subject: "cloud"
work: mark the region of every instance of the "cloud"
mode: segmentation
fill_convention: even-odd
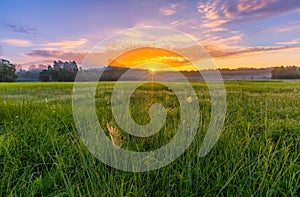
[[[243,34],[238,34],[240,35],[235,35],[223,38],[219,36],[213,36],[208,38],[205,42],[208,42],[212,44],[216,43],[217,45],[224,44],[231,44],[236,43],[242,41]]]
[[[269,28],[262,31],[263,32],[275,32],[279,33],[290,32],[300,29],[300,21],[295,21],[291,22],[287,24],[282,25]]]
[[[14,46],[25,47],[31,46],[33,45],[29,40],[15,39],[0,39],[0,42],[10,45]]]
[[[238,46],[234,47],[223,44],[223,46],[216,45],[207,43],[207,44],[202,45],[208,54],[204,52],[202,52],[199,56],[199,48],[195,45],[184,48],[180,48],[176,50],[180,51],[184,57],[186,53],[189,58],[190,56],[192,62],[193,61],[200,61],[201,59],[212,58],[217,59],[238,58],[236,59],[243,57],[253,55],[263,55],[268,52],[278,52],[282,53],[285,51],[295,50],[299,50],[300,49],[300,45],[294,46],[268,46],[248,47],[244,47]]]
[[[245,47],[239,45],[243,40],[243,34],[239,33],[241,34],[238,34],[226,37],[222,37],[214,35],[208,34],[207,34],[205,39],[203,40],[201,40],[201,44],[212,51],[227,51],[236,50],[240,50]]]
[[[160,13],[163,15],[168,16],[172,15],[176,13],[176,9],[178,5],[179,4],[170,4],[169,6],[161,7],[160,9]]]
[[[124,52],[117,52],[109,51],[111,52],[101,53],[95,52],[90,54],[87,52],[72,52],[53,50],[44,50],[40,49],[38,50],[33,50],[30,52],[24,54],[30,57],[41,58],[45,61],[39,60],[39,62],[51,62],[58,59],[66,61],[74,60],[78,63],[81,64],[84,59],[89,55],[89,63],[85,62],[85,67],[90,67],[94,65],[107,65],[111,62],[106,60],[113,60]],[[281,52],[285,51],[290,50],[300,49],[300,46],[279,46],[273,47],[269,46],[249,47],[228,48],[224,47],[217,47],[214,45],[203,45],[204,48],[212,58],[219,59],[223,59],[235,57],[240,57],[252,55],[256,55],[263,54],[269,52],[274,52],[278,51]],[[191,61],[199,61],[203,58],[209,58],[206,53],[202,52],[201,51],[201,55],[196,49],[200,49],[196,45],[183,48],[177,48],[176,51],[183,55],[184,58],[187,53]],[[179,57],[167,56],[157,56],[146,60],[149,61],[158,62],[164,62],[181,65],[181,66],[187,64],[187,60]],[[227,38],[228,41],[234,38]],[[141,62],[134,62],[137,63],[143,63]]]
[[[222,28],[219,27],[211,29],[212,32],[223,32],[221,31],[225,32],[223,31],[229,31],[225,28]]]
[[[49,47],[58,47],[62,49],[73,49],[83,45],[89,40],[82,38],[78,40],[66,40],[54,42],[50,42],[45,44],[40,45],[42,46]]]
[[[258,14],[267,15],[275,10],[269,10],[268,7],[277,2],[279,1],[277,0],[250,0],[252,1],[239,0],[239,1],[226,5],[228,6],[223,7],[222,12],[223,10],[224,15],[230,18],[239,17],[254,13]]]
[[[215,20],[211,21],[208,21],[204,22],[203,26],[209,28],[214,28],[219,27],[227,23],[229,21],[227,20]]]
[[[113,42],[109,42],[103,45],[98,46],[94,49],[98,52],[104,53],[108,52],[113,52],[113,51],[117,52],[129,50],[137,48],[150,46],[154,46],[158,48],[170,48],[183,45],[187,45],[188,43],[192,42],[191,39],[185,36],[170,32],[171,31],[162,31],[158,29],[154,30],[149,33],[149,28],[143,28],[145,29],[129,30],[123,34],[122,32],[117,36]]]
[[[198,12],[202,13],[206,16],[204,17],[211,20],[218,19],[221,17],[218,11],[218,6],[219,2],[215,1],[213,2],[207,2],[206,4],[201,2],[198,7]]]
[[[116,51],[108,51],[104,53],[101,53],[97,51],[93,51],[89,52],[88,51],[74,52],[62,51],[58,50],[36,49],[29,52],[22,54],[29,57],[34,58],[40,59],[41,58],[48,62],[51,60],[50,62],[55,60],[59,60],[70,61],[75,60],[77,63],[82,64],[83,60],[85,60],[85,65],[81,65],[81,66],[86,67],[92,67],[96,66],[97,67],[100,65],[104,66],[108,65],[111,61],[123,53],[124,52]],[[84,59],[87,58],[88,56],[88,59]]]
[[[189,29],[193,31],[194,32],[195,30],[199,30],[200,27],[201,29],[201,23],[193,18],[194,19],[184,19],[176,20],[171,22],[170,25],[172,27],[179,29],[179,28],[186,32]]]
[[[276,42],[276,44],[283,45],[295,45],[300,43],[300,39],[293,39],[295,40],[288,41]]]
[[[83,45],[87,42],[87,39],[84,39],[82,38],[78,40],[66,40],[54,42],[50,42],[43,44],[36,44],[30,43],[32,42],[28,40],[16,39],[12,39],[6,38],[8,39],[0,39],[0,42],[10,45],[15,46],[23,47],[36,46],[47,47],[47,49],[54,49],[51,47],[53,47],[64,50],[77,48]]]
[[[38,30],[36,28],[28,26],[23,26],[25,25],[19,26],[14,24],[6,23],[5,22],[4,27],[10,30],[11,31],[18,33],[28,34],[32,34],[36,35],[38,34]]]
[[[190,21],[182,20],[174,20],[176,21],[172,21],[170,24],[171,26],[176,27],[180,27],[185,26],[190,23]]]
[[[295,49],[300,49],[300,46],[288,46],[270,47],[263,46],[259,47],[249,47],[238,50],[219,50],[215,48],[212,46],[205,46],[206,49],[213,58],[220,58],[233,57],[237,57],[243,55],[247,55],[261,53],[269,52],[274,51],[279,51]]]
[[[53,50],[39,49],[37,50],[33,50],[30,52],[25,53],[25,55],[32,57],[36,57],[51,58],[55,60],[59,59],[63,60],[67,60],[67,61],[71,60],[75,60],[76,62],[81,63],[88,53],[86,52],[72,52]]]
[[[54,59],[52,58],[48,59],[42,58],[42,59],[31,61],[33,60],[29,60],[25,62],[23,62],[20,64],[19,65],[20,68],[25,69],[29,69],[29,67],[31,67],[33,65],[51,65],[53,63]],[[55,60],[57,60],[56,58]]]
[[[293,25],[295,26],[285,27],[280,27],[276,28],[275,32],[289,32],[300,29],[300,25]]]
[[[216,0],[207,0],[205,1],[200,1],[198,5],[198,12],[201,13],[203,18],[207,21],[206,27],[218,27],[230,23],[246,21],[251,20],[258,20],[263,18],[270,17],[278,15],[292,11],[300,11],[300,1],[290,0],[250,0],[252,1],[244,0],[230,0],[226,1]]]
[[[0,46],[0,55],[3,55],[2,46]]]

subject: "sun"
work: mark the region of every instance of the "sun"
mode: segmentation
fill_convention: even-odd
[[[156,71],[156,69],[154,68],[152,68],[150,69],[151,73],[155,73]]]

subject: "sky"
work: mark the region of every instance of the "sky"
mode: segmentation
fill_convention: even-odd
[[[221,0],[176,1],[168,0],[154,1],[138,0],[69,0],[45,0],[41,1],[35,0],[1,0],[0,25],[0,57],[27,68],[31,65],[46,64],[52,64],[53,60],[76,61],[79,65],[88,53],[103,40],[116,33],[131,28],[149,26],[158,26],[176,29],[191,37],[209,53],[218,68],[229,68],[252,67],[256,68],[286,65],[300,65],[300,0]],[[143,56],[140,50],[139,57]]]

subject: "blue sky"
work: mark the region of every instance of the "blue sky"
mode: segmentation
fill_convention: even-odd
[[[159,1],[123,0],[118,1],[110,0],[99,1],[93,0],[53,1],[45,1],[30,0],[26,1],[16,0],[2,0],[0,16],[0,56],[25,67],[34,64],[50,64],[54,60],[75,60],[80,63],[86,54],[103,39],[115,33],[128,28],[147,26],[160,26],[173,28],[181,31],[191,36],[205,48],[214,59],[218,67],[222,68],[251,67],[264,67],[284,65],[300,65],[300,1],[296,0],[230,0],[226,1],[218,0],[178,1],[163,0]]]

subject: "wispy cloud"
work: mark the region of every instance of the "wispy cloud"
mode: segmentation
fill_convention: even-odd
[[[32,57],[41,57],[49,59],[50,58],[55,59],[70,60],[74,60],[79,63],[81,63],[88,53],[86,52],[72,52],[53,50],[33,50],[30,52],[25,53],[25,55]]]
[[[230,0],[226,1],[220,0],[201,0],[198,4],[198,13],[200,13],[202,20],[202,27],[206,29],[205,38],[200,41],[212,57],[220,59],[230,57],[237,57],[254,54],[261,54],[272,51],[282,51],[294,49],[299,49],[300,47],[295,45],[299,44],[299,39],[295,39],[290,41],[280,42],[275,43],[278,45],[286,45],[284,46],[244,46],[244,39],[243,41],[244,33],[230,31],[227,27],[230,28],[229,24],[235,24],[237,25],[244,22],[248,22],[251,20],[256,21],[258,20],[276,16],[289,12],[300,10],[300,1],[288,0],[254,0],[250,1],[244,0]],[[292,31],[300,27],[300,23],[294,23],[283,27],[275,27],[266,31],[284,32],[288,31]],[[218,34],[223,31],[227,34]]]
[[[12,39],[8,38],[6,39],[0,39],[0,42],[13,46],[24,47],[34,46],[37,47],[47,47],[48,49],[51,47],[57,49],[65,50],[77,48],[83,45],[87,42],[87,39],[84,39],[82,38],[78,40],[65,40],[53,42],[51,42],[39,44],[32,43],[30,40],[16,39]]]
[[[295,26],[286,27],[282,28],[283,27],[279,28],[281,27],[276,28],[275,32],[289,32],[300,29],[300,25],[293,25]]]
[[[288,46],[270,47],[266,46],[256,47],[249,47],[238,50],[219,50],[209,46],[204,47],[207,49],[210,55],[214,58],[220,58],[233,57],[237,57],[243,55],[249,55],[253,54],[264,53],[274,51],[282,51],[296,49],[300,49],[300,46]]]
[[[49,47],[58,47],[62,49],[73,49],[81,46],[85,44],[89,40],[82,38],[78,40],[64,40],[55,42],[51,42],[44,44],[40,45],[42,46]]]
[[[198,8],[198,12],[202,13],[203,15],[204,13],[205,18],[209,19],[210,20],[219,19],[221,16],[218,9],[219,9],[218,4],[221,2],[215,1],[209,1],[205,3],[202,2],[202,0],[199,4]]]
[[[269,15],[273,13],[274,13],[275,10],[269,10],[268,7],[270,7],[279,2],[281,0],[254,0],[250,1],[240,0],[233,3],[230,3],[225,6],[220,10],[222,10],[224,15],[229,18],[240,17],[251,15],[254,13],[258,14],[257,17]]]
[[[241,50],[245,47],[240,44],[243,42],[243,34],[239,33],[231,36],[225,37],[218,36],[210,34],[207,34],[205,39],[201,40],[201,43],[208,52],[213,54],[213,55],[217,54],[214,52],[220,52],[220,51],[225,53],[234,51]]]
[[[269,46],[247,47],[243,47],[233,44],[240,42],[241,36],[233,36],[222,39],[218,42],[215,40],[218,40],[217,37],[210,38],[211,41],[204,44],[203,46],[207,51],[212,58],[219,59],[223,59],[235,57],[235,58],[252,55],[263,54],[269,52],[282,52],[290,50],[299,50],[300,46]],[[40,50],[33,50],[29,52],[25,53],[26,56],[45,59],[45,61],[61,59],[66,61],[73,60],[80,64],[81,64],[85,57],[86,58],[89,53],[84,51],[80,52],[73,52],[54,50],[38,49]],[[93,56],[96,65],[107,65],[108,62],[103,61],[117,56],[118,52],[114,51],[109,51],[105,53],[97,53],[89,54]],[[178,63],[178,65],[187,64],[186,60],[181,58],[169,56],[159,56],[152,59],[148,59],[147,61],[161,61],[172,62],[173,64]],[[198,52],[194,46],[191,46],[187,48],[177,48],[176,51],[180,51],[184,54],[189,54],[189,56],[193,57],[193,54]],[[195,54],[195,58],[199,58],[199,55]],[[200,58],[205,58],[206,54],[202,56]],[[200,59],[192,59],[192,61],[196,61]],[[233,45],[229,45],[230,42]],[[109,56],[109,58],[106,57]]]
[[[18,25],[10,23],[6,23],[5,22],[4,27],[9,30],[17,33],[30,34],[36,35],[38,34],[38,30],[36,28],[28,26],[22,25]]]
[[[272,27],[264,30],[261,32],[275,32],[279,33],[290,32],[297,30],[299,30],[300,28],[300,20],[296,21],[294,21],[283,25],[277,26]]]
[[[283,45],[293,45],[300,44],[300,39],[293,39],[295,40],[287,41],[276,42],[276,44]]]
[[[56,61],[57,59],[50,58],[48,59],[43,58],[36,60],[32,61],[32,57],[30,57],[30,60],[25,60],[25,62],[23,62],[20,64],[19,65],[21,69],[28,69],[32,66],[41,65],[51,65],[55,59]]]
[[[195,30],[199,30],[197,29],[201,28],[201,23],[193,18],[194,19],[183,19],[175,20],[170,23],[170,26],[175,28],[177,29],[181,29],[186,32],[188,29],[189,31],[189,29],[194,31]]]
[[[205,21],[203,25],[204,27],[209,28],[216,28],[221,26],[227,23],[229,20],[225,20],[221,19],[219,20]]]
[[[171,4],[167,6],[165,6],[160,8],[160,13],[163,15],[168,16],[172,15],[176,13],[176,9],[178,6],[178,4]]]
[[[245,0],[239,0],[235,1],[231,0],[226,1],[216,0],[208,0],[206,1],[200,1],[198,5],[198,12],[201,13],[203,18],[207,20],[207,24],[206,27],[212,27],[221,26],[228,23],[245,21],[246,20],[256,20],[268,17],[279,15],[287,12],[300,10],[300,1],[290,0],[253,0],[249,1]]]
[[[96,65],[100,65],[105,66],[109,64],[111,60],[112,60],[122,54],[123,52],[110,51],[105,53],[101,53],[97,51],[88,51],[72,52],[60,50],[35,49],[30,51],[22,54],[33,59],[43,59],[48,61],[49,63],[49,60],[53,61],[58,59],[67,61],[74,60],[78,63],[81,64],[86,57],[88,57],[89,58],[85,61],[85,65],[80,65],[86,67],[90,67]]]
[[[118,42],[106,43],[108,44],[97,46],[95,50],[98,52],[105,53],[109,51],[111,52],[114,51],[119,52],[121,51],[132,50],[133,48],[154,46],[158,48],[168,48],[171,46],[176,45],[180,46],[182,45],[186,45],[191,42],[191,40],[185,36],[177,34],[171,33],[168,31],[160,31],[156,30],[151,33],[150,34],[146,27],[145,29],[129,30],[126,32],[118,34],[123,36],[118,39]]]
[[[25,47],[31,46],[34,44],[30,43],[32,42],[28,40],[16,39],[0,39],[0,42],[10,45],[14,46]]]

